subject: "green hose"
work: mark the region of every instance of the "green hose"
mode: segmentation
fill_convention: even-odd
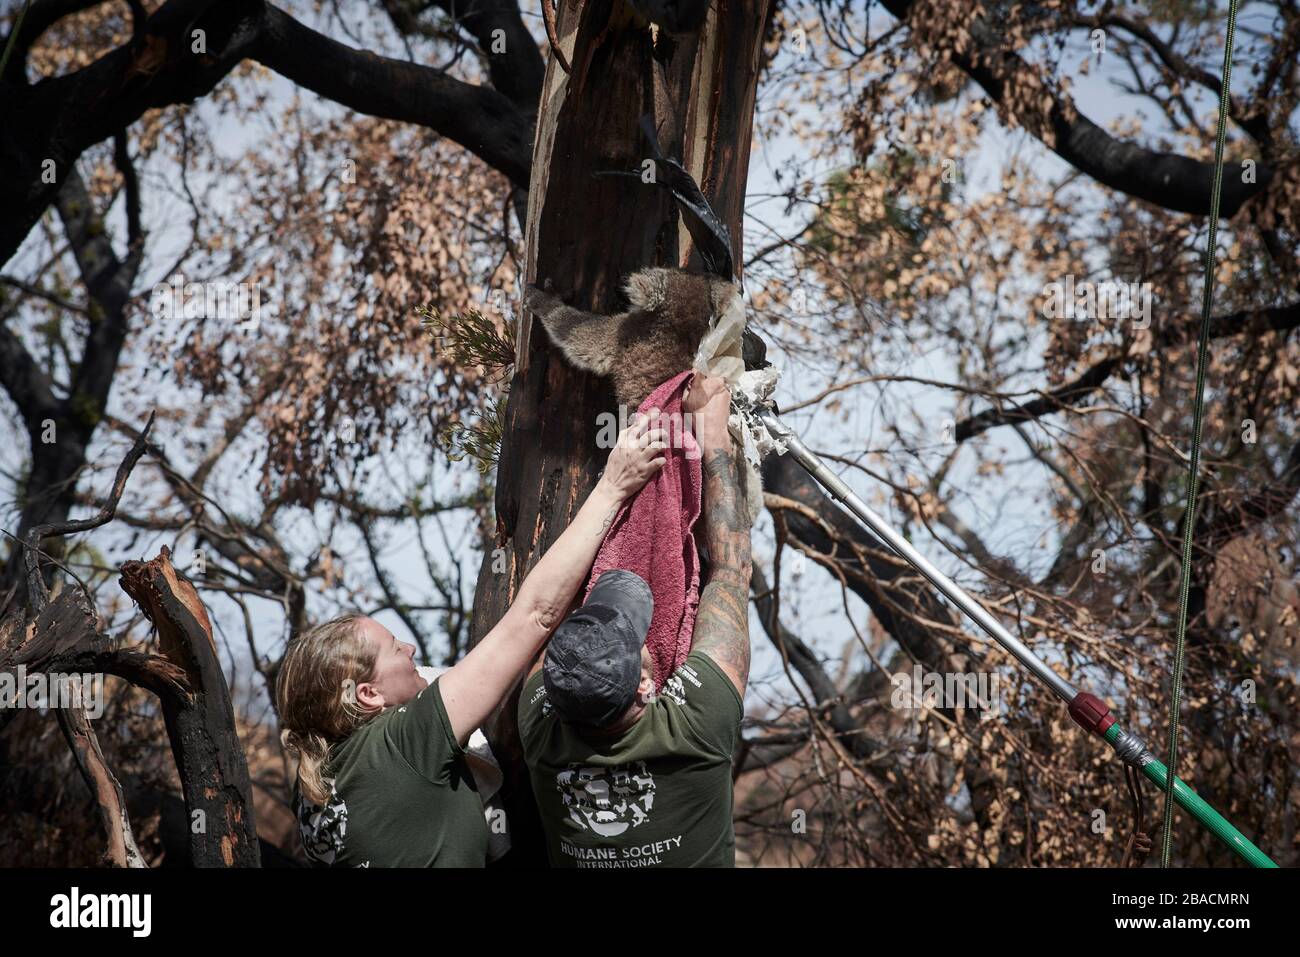
[[[1189,812],[1226,845],[1234,850],[1243,860],[1257,868],[1278,868],[1277,864],[1259,849],[1209,804],[1201,798],[1183,781],[1175,775],[1173,779],[1172,795],[1177,804]],[[1167,787],[1169,775],[1166,766],[1144,748],[1142,753],[1133,762],[1149,780],[1163,790]],[[1104,732],[1104,739],[1113,745],[1124,732],[1116,722]]]

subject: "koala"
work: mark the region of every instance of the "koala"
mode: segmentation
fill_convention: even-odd
[[[530,286],[526,299],[527,308],[541,321],[552,341],[576,367],[611,378],[617,401],[633,410],[662,382],[691,367],[695,354],[714,314],[718,316],[740,291],[731,283],[720,278],[667,268],[647,268],[627,276],[624,288],[630,309],[611,316],[587,313],[567,305],[551,294]]]
[[[630,306],[628,311],[609,316],[587,313],[567,305],[549,293],[530,286],[525,303],[546,329],[551,340],[576,367],[611,378],[618,403],[633,410],[660,384],[691,367],[712,318],[735,306],[741,291],[732,283],[719,277],[666,268],[646,268],[628,276],[623,287]],[[763,504],[761,479],[756,458],[746,463],[744,496],[752,525]],[[742,343],[745,365],[750,368],[767,367],[764,344],[746,330]]]

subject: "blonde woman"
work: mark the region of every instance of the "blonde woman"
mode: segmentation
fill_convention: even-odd
[[[291,641],[277,677],[276,696],[285,747],[298,756],[299,821],[306,852],[314,862],[338,866],[385,867],[482,867],[485,862],[489,835],[481,800],[465,758],[467,740],[504,698],[559,624],[588,573],[602,539],[622,504],[643,487],[664,463],[665,430],[653,427],[654,410],[649,418],[639,416],[621,435],[597,484],[569,526],[523,581],[514,602],[497,624],[462,660],[428,684],[416,671],[413,646],[399,641],[377,621],[360,615],[345,615],[314,628]]]

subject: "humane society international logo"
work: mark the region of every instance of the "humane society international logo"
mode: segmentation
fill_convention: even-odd
[[[580,830],[589,831],[603,837],[615,837],[646,822],[653,807],[655,794],[655,783],[643,760],[629,764],[609,767],[574,764],[557,774],[557,787],[568,815],[567,824]]]

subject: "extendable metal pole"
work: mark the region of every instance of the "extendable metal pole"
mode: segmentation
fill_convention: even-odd
[[[1077,691],[1004,627],[976,600],[940,571],[896,531],[871,509],[813,453],[808,449],[797,435],[769,410],[758,413],[762,421],[774,438],[778,439],[804,468],[838,500],[891,548],[915,568],[943,594],[1067,703],[1076,697]]]
[[[1068,704],[1072,720],[1110,745],[1124,762],[1140,770],[1149,780],[1163,788],[1169,771],[1136,736],[1123,730],[1114,719],[1104,701],[1087,692],[1079,692],[1002,625],[983,606],[940,571],[878,515],[817,457],[771,409],[756,409],[757,414],[773,438],[781,442],[807,472],[894,551],[914,567],[946,597]],[[1278,866],[1179,778],[1175,777],[1174,800],[1242,858],[1255,867],[1274,868]]]

